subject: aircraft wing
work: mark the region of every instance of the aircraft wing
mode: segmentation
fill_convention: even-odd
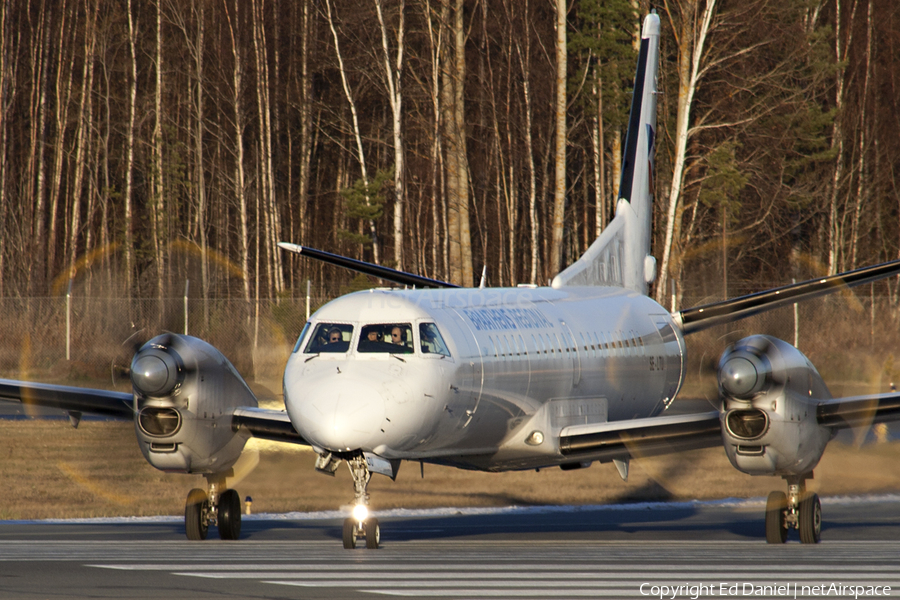
[[[721,446],[723,442],[718,410],[704,413],[665,416],[567,427],[560,432],[560,450],[563,455],[579,458],[603,461],[653,456],[694,449]]]
[[[807,281],[688,309],[673,314],[673,318],[680,326],[684,334],[693,333],[711,327],[745,318],[786,305],[802,301],[900,274],[900,260],[896,260],[835,275]]]
[[[820,425],[840,429],[862,426],[868,426],[875,423],[900,420],[900,393],[895,392],[884,394],[839,398],[820,403],[817,408],[817,420]]]
[[[402,285],[430,288],[457,288],[461,286],[450,283],[421,276],[406,272],[312,248],[279,241],[278,246],[285,250],[315,259],[326,263],[369,275],[388,281]]]
[[[256,408],[239,408],[234,410],[232,420],[232,428],[235,432],[242,430],[249,432],[253,437],[275,441],[306,445],[310,445],[294,428],[286,411]]]
[[[133,415],[133,395],[129,393],[95,389],[0,379],[0,399],[18,401],[25,405],[35,405],[60,409],[76,413],[92,413],[122,419],[131,419]]]

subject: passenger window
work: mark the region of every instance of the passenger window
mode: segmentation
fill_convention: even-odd
[[[419,328],[420,346],[423,354],[435,354],[449,357],[450,353],[438,329],[434,323],[420,323]]]
[[[413,352],[412,339],[412,329],[410,323],[402,324],[376,324],[363,326],[357,350],[361,353],[376,353],[409,354]]]
[[[350,342],[353,332],[353,328],[351,325],[330,323],[319,323],[316,327],[304,351],[305,354],[328,353],[342,353],[348,351]]]

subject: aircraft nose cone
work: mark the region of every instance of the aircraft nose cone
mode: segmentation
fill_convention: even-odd
[[[735,357],[728,360],[721,369],[720,374],[720,382],[724,390],[731,395],[737,398],[743,398],[749,396],[757,390],[760,376],[754,364],[746,358],[742,357]]]
[[[164,396],[173,390],[179,381],[180,373],[178,362],[173,351],[164,351],[154,349],[142,352],[135,357],[131,367],[131,377],[134,387],[143,394],[150,396]]]
[[[135,384],[141,389],[148,392],[160,389],[164,386],[168,378],[168,370],[164,362],[158,356],[144,356],[136,359],[132,372],[132,378]]]
[[[382,430],[385,417],[385,403],[383,395],[363,382],[349,381],[339,383],[333,382],[308,389],[305,395],[308,401],[300,403],[297,427],[299,431],[304,430],[310,441],[316,445],[334,451],[350,451],[360,449],[370,450],[377,445],[384,434]]]

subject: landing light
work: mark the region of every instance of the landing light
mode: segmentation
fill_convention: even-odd
[[[364,521],[368,516],[368,510],[366,505],[358,504],[353,507],[352,512],[353,518],[359,522]]]
[[[534,446],[540,445],[544,441],[544,436],[542,432],[538,431],[533,431],[525,440],[526,444]]]

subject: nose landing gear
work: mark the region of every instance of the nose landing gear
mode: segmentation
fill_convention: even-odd
[[[365,538],[367,549],[378,549],[380,542],[380,525],[376,518],[368,516],[368,504],[369,496],[367,492],[367,486],[371,478],[371,474],[364,458],[361,454],[346,460],[354,483],[355,497],[352,512],[352,516],[346,519],[343,524],[343,548],[348,549],[355,549],[358,538]]]
[[[816,493],[806,491],[805,481],[812,478],[812,472],[806,475],[785,477],[788,483],[788,494],[776,491],[769,494],[767,501],[765,519],[766,539],[767,543],[786,543],[788,528],[798,529],[801,543],[819,543],[820,539],[822,518],[820,501]]]

